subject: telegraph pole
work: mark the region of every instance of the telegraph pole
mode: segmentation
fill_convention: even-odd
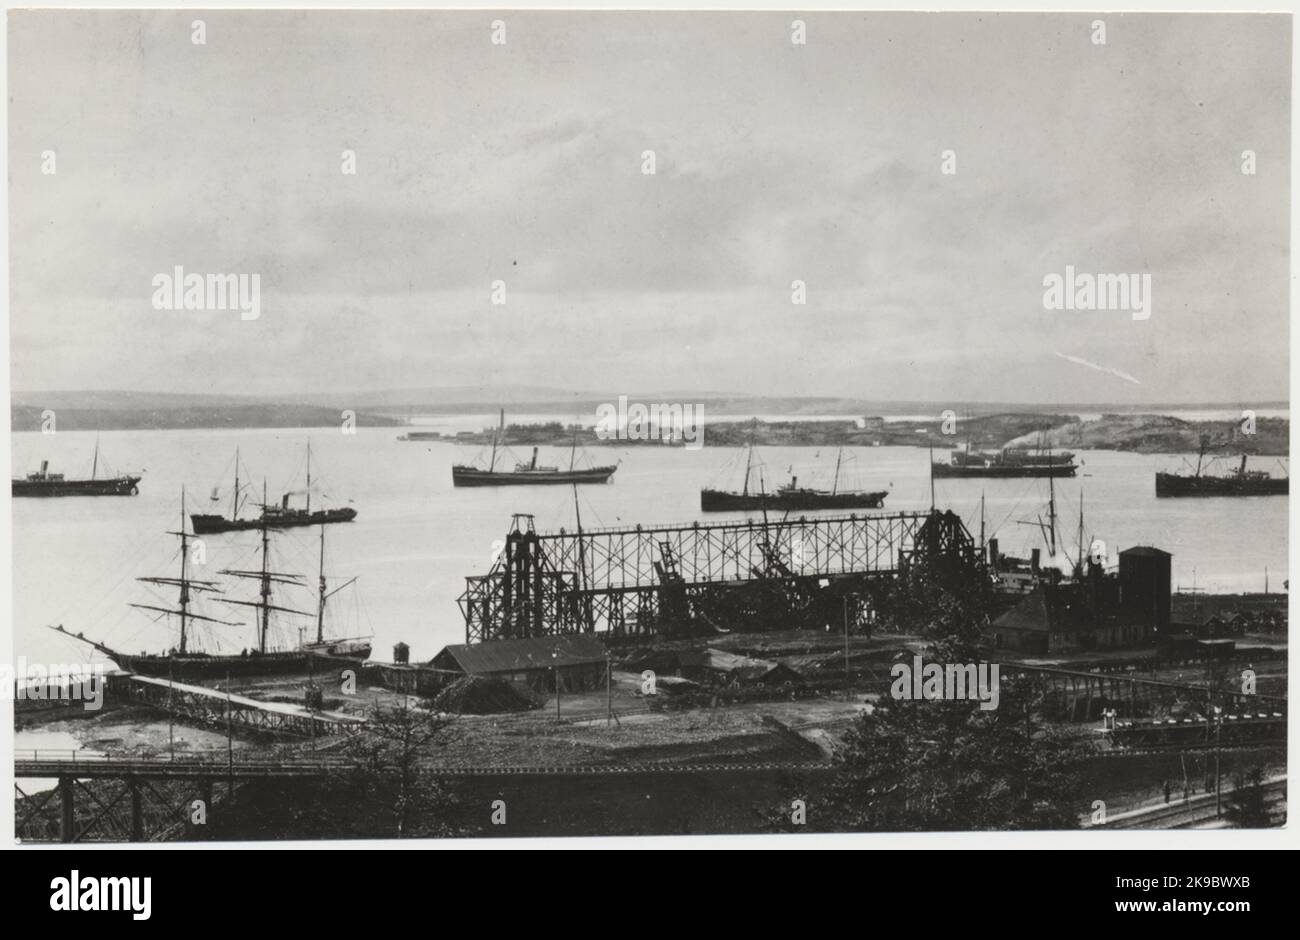
[[[559,721],[561,717],[560,712],[561,705],[560,696],[561,695],[560,682],[559,651],[558,647],[552,650],[552,655],[554,666],[554,675],[556,706],[556,720]]]
[[[1221,817],[1221,788],[1220,765],[1220,734],[1222,719],[1222,708],[1216,705],[1213,710],[1215,723],[1215,780],[1216,802],[1216,818]]]
[[[845,693],[846,701],[851,700],[849,638],[849,595],[845,594],[844,599],[843,623],[844,627],[844,663]]]
[[[606,650],[607,680],[607,728],[612,724],[613,711],[612,710],[612,651]]]
[[[233,751],[232,716],[232,705],[230,687],[230,675],[227,671],[226,680],[226,689],[227,693],[226,710],[226,722],[228,753],[228,769],[229,785],[233,788]]]

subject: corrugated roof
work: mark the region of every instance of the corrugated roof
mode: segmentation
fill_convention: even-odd
[[[442,665],[449,659],[464,672],[470,674],[485,674],[529,671],[558,666],[564,667],[605,662],[606,656],[604,643],[599,637],[591,634],[488,641],[472,645],[460,644],[447,646],[434,659],[435,664]]]

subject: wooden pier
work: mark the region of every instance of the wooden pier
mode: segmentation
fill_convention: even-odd
[[[221,690],[132,674],[119,674],[108,677],[107,693],[115,697],[151,706],[211,727],[239,729],[264,734],[286,735],[315,739],[354,732],[364,725],[364,719],[335,712],[315,710],[296,704],[261,701]]]

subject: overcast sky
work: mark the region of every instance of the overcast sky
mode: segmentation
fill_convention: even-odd
[[[1275,16],[1106,16],[1106,46],[1092,44],[1088,15],[807,14],[807,45],[793,46],[786,14],[506,14],[506,45],[491,44],[491,13],[12,12],[9,19],[12,387],[282,393],[442,385],[521,384],[635,392],[662,388],[886,399],[1139,402],[1285,400],[1288,387],[1289,19]],[[1069,265],[1085,272],[1152,274],[1152,317],[1137,323],[1125,312],[1044,311],[1042,278]],[[151,278],[178,265],[197,273],[260,273],[262,316],[249,323],[230,311],[154,311]],[[506,281],[507,304],[491,305],[491,282]],[[206,46],[191,43],[191,22],[206,20]],[[807,304],[791,304],[793,280],[807,282]],[[1257,175],[1241,173],[1242,150],[1257,154]],[[356,175],[341,173],[342,150],[356,151]],[[942,151],[956,151],[956,175],[941,174]],[[642,174],[642,151],[655,150],[657,174]],[[56,152],[57,174],[41,174],[42,153]]]

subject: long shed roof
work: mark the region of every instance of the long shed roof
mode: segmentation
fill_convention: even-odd
[[[580,634],[519,639],[494,640],[472,645],[462,644],[446,646],[433,660],[434,664],[446,668],[454,666],[468,674],[482,674],[523,672],[559,666],[564,667],[605,662],[606,656],[605,646],[600,637],[590,634]]]

